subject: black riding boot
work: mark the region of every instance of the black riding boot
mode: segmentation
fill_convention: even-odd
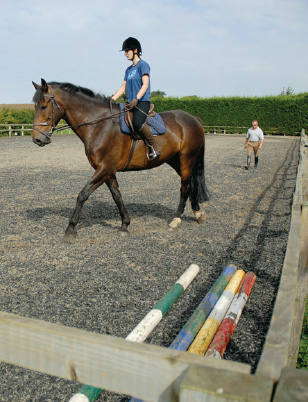
[[[144,123],[139,131],[139,132],[143,139],[145,139],[146,144],[149,146],[150,152],[148,155],[148,159],[151,160],[159,156],[162,152],[160,145],[157,143],[156,139],[152,134],[148,128],[145,123]]]
[[[251,156],[247,156],[247,164],[246,169],[248,170],[250,166],[251,158]]]
[[[255,157],[255,163],[254,168],[256,169],[258,166],[258,157]]]

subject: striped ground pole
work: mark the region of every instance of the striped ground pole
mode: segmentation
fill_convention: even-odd
[[[153,330],[171,307],[172,305],[180,296],[194,279],[200,270],[199,266],[193,263],[181,276],[171,288],[144,318],[125,339],[133,342],[142,343]],[[96,400],[103,390],[99,388],[92,387],[84,384],[77,393],[73,395],[69,402],[93,402]]]
[[[228,265],[225,269],[191,316],[180,332],[168,348],[182,351],[186,351],[189,347],[194,338],[199,331],[208,316],[227,285],[233,276],[237,269],[234,265]],[[145,402],[141,400],[136,398],[135,398],[131,398],[129,402]]]
[[[241,286],[239,292],[235,297],[232,302],[218,330],[207,351],[205,355],[207,357],[211,357],[219,359],[222,358],[228,344],[239,320],[243,310],[246,304],[252,288],[256,279],[256,275],[252,272],[248,272],[245,276]]]
[[[219,299],[192,343],[189,348],[188,352],[200,355],[204,355],[208,347],[215,335],[223,319],[230,306],[232,301],[238,290],[245,275],[245,273],[243,270],[239,270],[234,273],[232,278]]]
[[[192,264],[184,274],[180,277],[176,283],[166,294],[153,308],[145,317],[125,339],[131,341],[140,343],[144,341],[153,330],[157,324],[158,324],[174,302],[175,302],[184,291],[200,270],[196,264]]]
[[[212,287],[206,295],[180,332],[168,348],[182,351],[186,351],[189,347],[195,337],[204,323],[206,319],[210,313],[237,269],[234,265],[228,265],[224,270],[220,276]]]

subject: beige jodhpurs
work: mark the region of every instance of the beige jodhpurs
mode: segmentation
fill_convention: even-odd
[[[258,157],[259,147],[260,141],[250,141],[248,142],[247,151],[247,156],[251,156],[254,151],[255,158],[256,157]]]

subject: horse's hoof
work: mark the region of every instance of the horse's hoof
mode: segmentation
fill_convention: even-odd
[[[171,221],[173,222],[170,222],[169,226],[169,230],[172,230],[178,228],[178,226],[179,226],[181,222],[181,218],[175,218]]]
[[[204,211],[200,212],[202,211],[197,211],[193,210],[195,218],[198,224],[203,224],[206,220],[206,215]]]
[[[119,229],[119,230],[118,232],[119,236],[124,237],[128,236],[130,233],[128,229]]]
[[[75,242],[77,234],[65,234],[63,237],[63,242],[69,244],[71,244]]]
[[[196,219],[197,223],[199,224],[203,224],[206,220],[207,218],[205,212],[204,214],[197,218]]]
[[[198,220],[197,218],[197,223],[199,224],[203,224],[206,220],[206,216],[202,217],[201,216]]]

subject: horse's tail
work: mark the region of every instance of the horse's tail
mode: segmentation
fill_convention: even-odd
[[[209,192],[205,182],[204,169],[205,141],[204,141],[201,148],[199,152],[194,166],[192,171],[191,182],[191,187],[189,196],[193,209],[198,204],[209,200]]]

